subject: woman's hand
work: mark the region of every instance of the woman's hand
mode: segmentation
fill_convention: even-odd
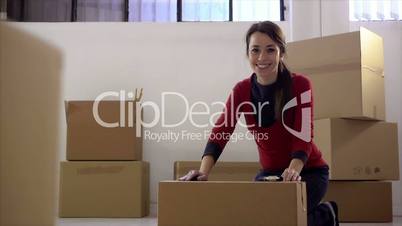
[[[181,181],[207,181],[209,176],[197,170],[191,170],[184,176],[179,178],[178,180]]]
[[[184,176],[179,178],[178,180],[181,181],[207,181],[208,179],[208,175],[212,167],[214,166],[215,162],[212,156],[208,155],[207,155],[203,157],[201,163],[200,170],[191,170]]]
[[[300,176],[298,171],[294,169],[288,168],[286,168],[282,174],[283,181],[301,181],[301,176]]]
[[[295,158],[291,160],[291,161],[288,168],[286,168],[282,174],[283,181],[301,181],[301,176],[299,175],[301,171],[304,166],[304,162],[299,159]]]

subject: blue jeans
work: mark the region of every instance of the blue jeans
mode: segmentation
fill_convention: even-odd
[[[333,225],[333,221],[331,213],[326,205],[321,204],[321,200],[322,200],[327,190],[328,184],[329,175],[328,171],[328,167],[321,168],[303,169],[300,175],[302,179],[306,184],[307,196],[307,210],[308,226],[324,226]],[[262,170],[255,176],[255,181],[261,181],[263,177],[268,176],[280,176],[283,171],[266,171]]]

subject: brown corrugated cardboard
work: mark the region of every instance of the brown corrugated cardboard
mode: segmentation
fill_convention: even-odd
[[[383,70],[384,66],[382,38],[369,30],[361,28],[360,31],[311,39],[289,43],[286,62],[292,71],[303,74],[309,77],[312,83],[314,99],[314,119],[331,118],[349,118],[364,119],[385,120],[385,110],[384,83]]]
[[[104,218],[113,217],[142,217],[148,215],[149,211],[149,163],[140,161],[118,161],[120,162],[106,161],[102,162],[92,161],[88,162],[84,161],[72,161],[68,162],[61,162],[59,217],[100,217]]]
[[[399,180],[399,161],[397,128],[397,124],[384,122],[344,119],[323,119],[314,121],[314,141],[321,151],[330,168],[330,178],[333,180]]]
[[[208,181],[253,181],[255,177],[261,168],[259,162],[226,162],[218,161],[212,169],[208,177]],[[176,161],[174,164],[174,179],[178,179],[178,178],[187,174],[190,170],[199,169],[201,161]]]
[[[95,119],[93,112],[93,107],[94,101],[66,101],[67,132],[67,160],[142,160],[142,137],[136,137],[135,110],[135,102],[126,101],[124,107],[126,111],[120,111],[120,101],[103,101],[99,102],[99,119],[108,123],[119,123],[119,127],[113,128],[102,127]],[[120,123],[120,114],[124,114],[124,125]],[[130,108],[133,114],[128,113]]]
[[[296,226],[307,225],[305,184],[297,182],[195,182],[164,181],[159,183],[158,204],[158,226],[212,226],[235,225],[247,226],[250,225],[256,226],[261,225],[267,226],[290,225]]]
[[[58,169],[60,143],[60,133],[61,129],[59,116],[61,107],[60,99],[63,94],[63,69],[65,65],[65,53],[59,46],[32,33],[26,27],[19,24],[0,21],[0,142],[0,226],[53,226],[57,225],[56,219],[57,209],[56,199],[57,195]],[[40,29],[45,28],[40,25]]]
[[[392,186],[391,182],[363,181],[355,182],[357,181],[330,181],[327,193],[324,199],[328,201],[336,201],[339,209],[339,218],[341,222],[392,222]]]

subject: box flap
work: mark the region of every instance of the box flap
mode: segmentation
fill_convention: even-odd
[[[68,109],[69,101],[67,100],[65,100],[64,103],[65,110],[66,122],[68,122]]]
[[[383,42],[383,38],[379,35],[363,27],[360,27],[361,55],[361,60],[362,68],[371,71],[377,75],[384,77],[384,59]]]

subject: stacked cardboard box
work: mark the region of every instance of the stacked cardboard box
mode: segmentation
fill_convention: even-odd
[[[312,82],[314,101],[314,141],[320,149],[324,158],[330,166],[330,182],[328,194],[325,199],[338,201],[340,212],[339,217],[342,222],[381,222],[392,221],[392,192],[390,183],[382,180],[399,180],[399,152],[397,136],[397,124],[385,122],[384,85],[384,69],[383,46],[382,37],[362,27],[359,31],[289,43],[288,50],[287,64],[291,70],[308,76]]]
[[[142,140],[140,136],[136,136],[136,131],[134,102],[130,101],[121,102],[117,101],[66,101],[67,135],[67,162],[61,162],[59,217],[66,217],[143,217],[149,213],[149,163],[142,161]]]
[[[313,85],[314,105],[314,119],[333,118],[353,118],[358,119],[381,120],[385,120],[384,81],[383,72],[384,66],[382,38],[374,33],[362,27],[360,31],[294,42],[288,43],[286,62],[292,71],[303,74],[309,77]]]
[[[381,181],[336,181],[331,181],[326,195],[325,200],[335,200],[340,208],[339,211],[340,220],[344,222],[391,222],[393,217],[392,214],[392,186],[391,182]]]

